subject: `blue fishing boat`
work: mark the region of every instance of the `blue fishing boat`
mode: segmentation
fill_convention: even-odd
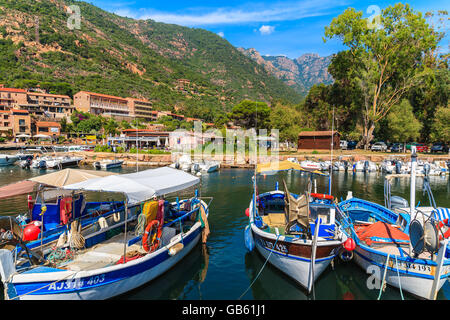
[[[245,214],[249,217],[249,223],[245,230],[245,244],[250,251],[255,248],[266,260],[278,269],[292,278],[309,292],[313,291],[314,283],[337,255],[341,252],[347,237],[335,220],[335,207],[332,195],[312,192],[312,174],[325,175],[318,171],[310,171],[303,168],[297,163],[289,161],[282,161],[273,163],[258,165],[255,171],[254,182],[254,193]],[[256,174],[272,173],[285,170],[297,170],[302,172],[311,173],[311,177],[308,189],[303,195],[294,194],[289,191],[284,181],[284,190],[278,190],[278,182],[275,190],[259,194],[256,185]]]
[[[350,197],[338,204],[339,217],[346,233],[353,238],[356,243],[354,258],[355,262],[367,272],[372,272],[377,268],[375,275],[381,283],[380,292],[385,283],[398,288],[403,296],[403,291],[424,299],[436,299],[436,295],[447,279],[450,274],[450,253],[447,246],[448,240],[445,232],[448,228],[440,218],[444,218],[445,211],[433,204],[433,210],[426,211],[424,207],[415,207],[415,183],[416,175],[415,171],[416,159],[415,150],[412,150],[411,178],[410,203],[409,209],[407,201],[398,197],[394,198],[390,194],[389,184],[385,184],[385,206],[361,199]],[[431,191],[429,188],[430,202],[434,202]]]
[[[98,220],[118,220],[120,213],[124,211],[124,201],[86,201],[85,193],[60,189],[65,184],[78,181],[83,181],[108,175],[108,173],[98,173],[94,171],[67,169],[61,171],[36,177],[0,188],[0,198],[7,198],[28,193],[28,212],[14,216],[5,216],[0,218],[0,248],[14,251],[16,268],[25,267],[35,264],[50,252],[62,235],[70,232],[70,226],[72,222],[77,221],[79,225],[80,231],[89,243],[90,233],[97,231]],[[33,199],[32,193],[36,193],[36,199]]]
[[[90,243],[84,242],[83,248],[74,251],[71,257],[64,256],[46,255],[44,264],[35,265],[28,268],[16,269],[12,252],[8,250],[0,250],[0,272],[6,293],[6,299],[43,299],[47,300],[62,299],[107,299],[124,293],[138,287],[162,274],[185,257],[199,241],[205,242],[209,231],[207,219],[211,198],[199,198],[196,189],[193,196],[186,199],[169,202],[163,197],[193,187],[199,183],[199,178],[175,169],[166,167],[122,175],[113,175],[64,186],[64,190],[76,191],[105,192],[113,194],[122,194],[125,198],[125,209],[112,229],[106,221],[99,222],[100,230],[91,234]],[[71,243],[84,240],[75,227]],[[130,209],[142,206],[142,210],[136,211]]]

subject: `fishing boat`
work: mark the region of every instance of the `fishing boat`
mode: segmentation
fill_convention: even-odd
[[[105,169],[107,170],[111,169],[118,168],[122,167],[123,161],[124,160],[114,159],[113,160],[109,160],[97,161],[93,163],[93,166],[97,169]]]
[[[9,154],[0,154],[0,166],[6,166],[14,164],[18,159],[18,156]]]
[[[335,218],[335,208],[332,195],[326,194],[311,193],[312,174],[325,175],[318,171],[310,171],[291,161],[282,161],[257,166],[254,178],[254,193],[246,213],[249,218],[249,224],[245,229],[245,242],[247,249],[251,251],[256,247],[257,251],[270,263],[278,269],[289,276],[309,292],[313,290],[314,283],[331,262],[342,250],[347,237],[341,230]],[[256,186],[256,174],[272,173],[286,170],[296,170],[303,172],[310,173],[311,177],[306,192],[301,196],[291,193],[284,182],[284,190],[278,190],[278,182],[275,190],[258,194]]]
[[[399,288],[402,295],[404,291],[423,299],[436,299],[437,293],[444,284],[450,274],[450,253],[447,247],[448,241],[448,234],[444,233],[448,228],[439,213],[443,211],[437,209],[434,203],[434,210],[427,214],[422,207],[416,207],[415,200],[416,159],[415,148],[412,148],[411,171],[410,208],[404,208],[406,200],[389,196],[385,200],[387,207],[357,198],[350,197],[338,205],[338,211],[342,219],[342,224],[348,235],[352,237],[356,243],[354,259],[357,264],[366,271],[373,270],[374,265],[380,269],[377,279],[383,283],[380,289],[380,298],[384,283]]]
[[[200,182],[199,178],[175,169],[166,167],[129,174],[109,176],[64,186],[63,190],[98,192],[105,192],[115,194],[123,194],[125,198],[125,210],[115,225],[116,232],[112,232],[107,223],[101,222],[103,226],[85,247],[75,252],[69,257],[65,256],[61,258],[53,256],[45,257],[47,264],[34,266],[28,269],[15,269],[13,252],[6,250],[0,250],[0,272],[6,293],[4,298],[13,300],[26,299],[53,300],[59,299],[94,300],[111,298],[136,288],[161,275],[185,257],[199,241],[205,242],[209,232],[207,218],[212,197],[207,204],[207,198],[198,197],[197,192],[190,198],[170,202],[164,199],[165,195],[179,192],[193,187]],[[143,204],[142,212],[131,212],[130,208],[139,207]]]
[[[124,211],[123,202],[117,201],[86,201],[86,196],[80,192],[72,192],[60,189],[64,185],[79,182],[112,174],[113,173],[98,172],[87,170],[64,169],[60,171],[35,177],[5,186],[0,188],[0,199],[10,198],[28,193],[27,202],[28,212],[13,216],[1,217],[0,222],[1,226],[0,237],[0,248],[8,248],[15,251],[15,266],[29,265],[29,255],[35,251],[44,256],[56,243],[60,235],[67,231],[68,225],[75,220],[79,220],[82,232],[87,238],[86,227],[95,223],[102,217],[106,219],[120,211]],[[33,194],[37,195],[33,201]]]

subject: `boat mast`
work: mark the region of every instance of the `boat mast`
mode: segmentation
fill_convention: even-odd
[[[416,171],[417,159],[416,148],[415,146],[411,146],[411,170],[410,175],[411,173],[410,181],[411,179],[410,186],[410,215],[411,219],[415,211],[415,198],[416,178]]]
[[[333,156],[334,138],[334,108],[333,106],[332,120],[332,124],[331,141],[331,155],[330,159],[329,178],[329,195],[331,195],[332,184],[332,180],[333,162]]]

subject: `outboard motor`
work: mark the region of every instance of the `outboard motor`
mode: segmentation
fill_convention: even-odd
[[[364,171],[367,172],[369,167],[369,162],[366,160],[364,163]]]
[[[101,165],[99,161],[97,161],[94,163],[94,167],[97,169],[101,169]]]
[[[399,196],[392,196],[390,197],[391,209],[400,208],[408,208],[409,206],[409,204],[407,200]]]
[[[395,170],[396,174],[400,174],[401,173],[401,169],[402,165],[400,161],[396,161],[395,164]]]
[[[25,169],[30,169],[32,162],[32,158],[27,158],[27,159],[24,166]]]
[[[345,160],[343,162],[345,170],[346,172],[348,169],[348,162],[349,161]]]
[[[39,163],[39,169],[46,169],[47,167],[46,162],[45,160],[41,160]]]

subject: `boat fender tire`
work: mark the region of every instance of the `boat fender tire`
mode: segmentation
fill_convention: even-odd
[[[353,259],[353,251],[343,250],[342,250],[339,255],[340,259],[345,262],[348,262]]]
[[[142,240],[142,245],[145,251],[150,252],[152,252],[156,250],[159,246],[160,241],[162,232],[162,228],[159,228],[160,224],[158,220],[152,220],[147,224]],[[153,231],[153,229],[156,229],[156,232]]]

